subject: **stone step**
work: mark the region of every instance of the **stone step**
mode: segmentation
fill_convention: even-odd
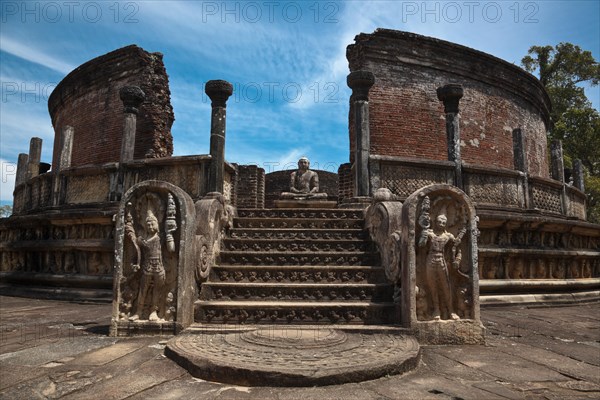
[[[313,283],[288,283],[274,282],[264,283],[259,281],[251,283],[241,282],[210,282],[202,285],[201,300],[210,300],[261,301],[359,301],[380,302],[391,301],[393,297],[394,286],[388,284],[326,283],[317,284]]]
[[[368,241],[356,239],[346,240],[326,240],[304,239],[241,239],[227,238],[223,240],[223,251],[241,251],[253,253],[256,252],[269,252],[274,251],[283,252],[302,253],[339,252],[373,252],[376,248],[374,243]]]
[[[234,239],[267,239],[290,240],[300,239],[327,240],[368,240],[369,236],[368,231],[361,229],[321,229],[308,232],[304,229],[275,229],[253,228],[234,228],[229,231],[229,238]]]
[[[272,251],[267,252],[229,251],[221,251],[220,256],[220,264],[237,265],[346,265],[369,266],[379,265],[379,255],[375,252],[328,252],[310,253],[312,252],[299,253]]]
[[[258,266],[246,265],[219,265],[212,268],[208,283],[215,282],[266,282],[289,283],[314,283],[318,284],[325,283],[387,283],[383,268],[379,266],[340,266],[312,265],[302,266],[262,265]]]
[[[364,218],[364,214],[363,210],[351,210],[329,209],[245,209],[238,209],[237,213],[238,217],[245,218],[267,218],[271,219],[276,218],[295,219],[342,219],[359,220]]]
[[[275,229],[281,229],[288,228],[309,230],[320,229],[364,229],[364,220],[360,219],[319,219],[297,218],[242,218],[238,217],[234,219],[234,228],[252,228]]]
[[[226,324],[357,324],[384,324],[399,320],[396,315],[398,311],[394,303],[344,302],[284,302],[278,301],[274,302],[262,301],[207,301],[197,300],[195,304],[195,322]]]

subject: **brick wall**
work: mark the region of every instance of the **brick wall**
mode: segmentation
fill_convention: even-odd
[[[237,172],[236,203],[238,208],[265,208],[265,170],[254,165],[240,165]]]
[[[447,150],[443,104],[437,99],[436,88],[449,83],[463,84],[464,96],[460,102],[462,157],[464,162],[503,168],[513,168],[512,130],[520,127],[526,135],[526,148],[529,172],[534,176],[549,177],[546,155],[546,129],[550,104],[548,96],[537,79],[519,68],[495,57],[452,43],[398,31],[378,30],[371,34],[360,34],[355,39],[356,44],[348,46],[347,53],[351,71],[363,69],[373,72],[376,80],[369,97],[371,154],[439,160],[447,160]],[[350,123],[350,150],[355,149],[354,126]]]
[[[167,75],[162,60],[162,54],[147,52],[139,47],[132,45],[114,51],[89,61],[75,69],[62,80],[51,94],[48,103],[49,110],[55,132],[55,138],[53,152],[53,169],[57,166],[60,142],[60,132],[65,125],[74,126],[74,136],[71,166],[119,161],[124,120],[122,102],[119,96],[119,88],[128,85],[139,85],[146,94],[146,100],[141,106],[138,112],[135,151],[134,158],[156,158],[170,156],[173,151],[172,137],[170,131],[174,118]]]
[[[354,185],[351,167],[351,163],[340,164],[340,166],[338,169],[338,201],[341,203],[343,199],[353,197],[354,189]]]

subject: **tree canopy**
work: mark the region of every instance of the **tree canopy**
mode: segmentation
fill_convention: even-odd
[[[600,84],[600,65],[594,58],[591,52],[582,50],[579,46],[568,43],[560,43],[555,46],[532,46],[521,62],[525,69],[532,73],[538,73],[540,81],[546,89],[552,102],[550,140],[562,140],[566,164],[570,165],[571,160],[580,159],[590,175],[586,177],[586,191],[588,195],[588,219],[600,223],[600,115],[586,96],[584,86],[595,87]]]

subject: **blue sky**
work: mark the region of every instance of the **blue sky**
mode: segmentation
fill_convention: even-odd
[[[210,122],[210,102],[204,94],[203,83],[211,79],[226,79],[234,84],[235,95],[228,102],[226,157],[229,161],[263,166],[268,172],[292,167],[300,156],[307,155],[315,168],[337,171],[337,165],[348,161],[347,112],[350,92],[345,83],[348,70],[344,49],[360,31],[370,33],[378,27],[408,31],[447,40],[483,51],[518,65],[531,45],[555,45],[562,41],[571,42],[591,51],[600,60],[600,1],[344,1],[136,1],[72,1],[28,2],[3,0],[0,4],[0,80],[2,85],[0,117],[0,160],[2,167],[0,200],[11,200],[18,153],[28,153],[29,139],[36,135],[44,140],[42,160],[50,163],[54,132],[47,111],[47,99],[55,85],[70,71],[90,59],[129,44],[136,44],[151,52],[162,52],[170,81],[171,97],[176,119],[172,129],[175,155],[208,154]],[[595,107],[599,109],[600,99],[598,87],[586,90]]]

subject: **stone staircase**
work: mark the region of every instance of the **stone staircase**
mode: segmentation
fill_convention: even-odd
[[[375,247],[364,228],[363,210],[313,209],[249,209],[239,210],[232,229],[222,243],[220,259],[212,269],[208,280],[203,284],[199,299],[195,304],[195,320],[200,323],[223,324],[392,324],[399,320],[393,302],[393,286],[387,283]]]

